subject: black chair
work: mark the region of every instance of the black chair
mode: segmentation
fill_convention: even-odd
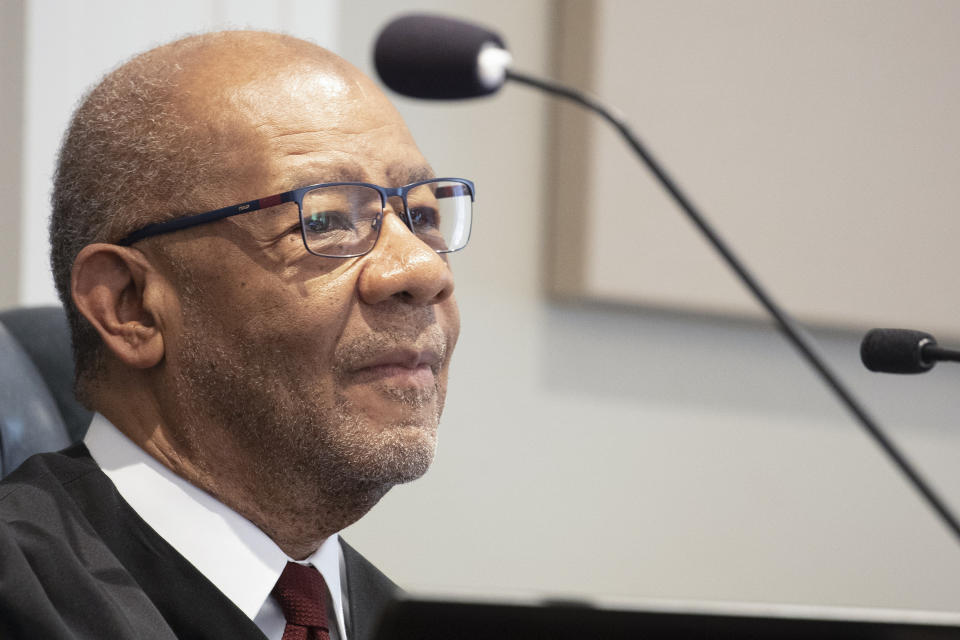
[[[68,329],[64,312],[61,307],[14,308],[0,313],[0,477],[7,475],[29,456],[40,452],[58,450],[82,439],[93,415],[75,400],[73,392],[73,362]]]

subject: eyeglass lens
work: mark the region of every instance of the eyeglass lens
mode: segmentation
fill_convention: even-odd
[[[378,237],[382,213],[380,193],[375,189],[357,184],[320,187],[310,191],[303,197],[302,224],[307,249],[314,254],[332,257],[361,255],[372,249]],[[436,181],[414,187],[407,194],[407,205],[415,234],[437,252],[450,252],[463,248],[469,238],[472,210],[472,201],[468,187],[462,183],[450,181]]]

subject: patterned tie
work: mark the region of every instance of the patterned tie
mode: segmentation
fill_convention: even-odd
[[[282,640],[330,640],[328,621],[325,604],[326,586],[322,576],[316,568],[292,562],[288,562],[272,592],[273,597],[278,601],[286,619],[286,624]]]

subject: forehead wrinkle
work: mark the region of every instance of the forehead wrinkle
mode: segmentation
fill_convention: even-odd
[[[369,182],[367,173],[359,163],[351,160],[345,160],[337,163],[328,163],[321,167],[316,166],[302,167],[291,171],[289,175],[285,177],[283,182],[288,190],[291,190],[316,184],[339,182]]]
[[[375,183],[370,174],[361,164],[350,160],[346,160],[340,163],[326,166],[322,168],[313,167],[296,170],[284,179],[284,189],[291,190],[317,184],[340,182],[360,182]],[[386,172],[389,184],[379,185],[387,187],[397,187],[434,177],[434,171],[427,165],[409,166],[395,165],[388,168]]]

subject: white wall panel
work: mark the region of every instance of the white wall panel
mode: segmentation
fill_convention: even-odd
[[[73,2],[59,2],[55,0],[32,0],[27,2],[26,61],[22,226],[21,233],[23,248],[20,277],[20,302],[27,305],[52,303],[57,300],[49,268],[47,233],[50,192],[57,151],[71,114],[81,95],[105,73],[123,61],[148,48],[190,33],[219,28],[252,28],[285,31],[336,49],[337,0],[285,0],[276,2],[211,0],[173,0],[162,2],[125,2],[118,0],[85,0]]]
[[[18,298],[21,247],[20,242],[21,164],[24,74],[23,63],[24,40],[23,36],[24,6],[23,0],[11,0],[0,3],[0,106],[0,204],[0,299],[0,308],[14,305]]]

